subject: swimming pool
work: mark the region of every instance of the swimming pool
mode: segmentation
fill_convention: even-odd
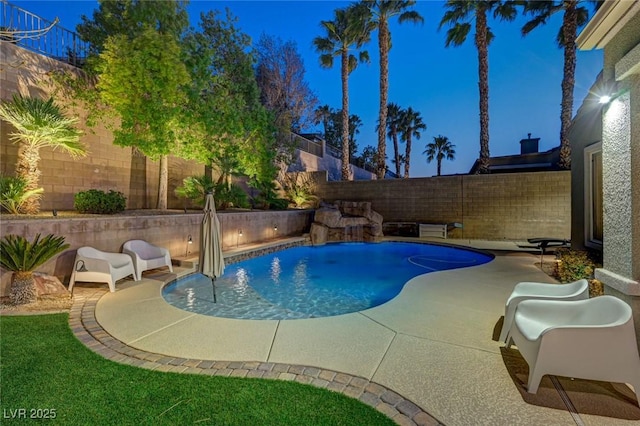
[[[162,293],[165,300],[175,307],[195,313],[220,317],[246,319],[295,319],[334,316],[363,310],[380,305],[394,298],[411,278],[429,272],[480,265],[494,259],[491,255],[469,250],[432,244],[393,242],[376,243],[335,243],[317,247],[311,246],[296,247],[247,260],[227,266],[224,275],[216,280],[215,288],[217,304],[213,302],[213,288],[209,278],[199,274],[194,274],[178,280],[164,287]]]

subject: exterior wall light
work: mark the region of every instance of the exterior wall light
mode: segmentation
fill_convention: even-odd
[[[610,102],[612,98],[611,97],[610,95],[602,95],[599,99],[599,103],[602,104],[606,104]]]
[[[56,217],[58,213],[56,209],[54,209],[52,210],[52,214],[55,218]]]

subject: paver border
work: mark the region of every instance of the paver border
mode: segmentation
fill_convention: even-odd
[[[443,426],[443,424],[414,403],[391,389],[365,378],[332,370],[300,365],[264,362],[226,361],[178,358],[140,350],[130,346],[115,338],[102,328],[95,316],[95,310],[98,300],[107,293],[106,289],[98,288],[75,288],[73,304],[69,312],[69,325],[73,333],[87,348],[109,360],[119,363],[157,371],[249,378],[257,378],[294,381],[334,391],[359,400],[384,414],[400,425],[415,426]]]

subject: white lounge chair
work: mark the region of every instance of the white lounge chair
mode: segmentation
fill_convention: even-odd
[[[131,256],[121,253],[104,252],[88,246],[78,248],[74,264],[74,269],[72,273],[69,285],[69,291],[72,291],[76,281],[87,282],[107,282],[111,292],[115,292],[115,282],[132,274],[135,281],[138,281]]]
[[[640,401],[640,362],[631,307],[622,300],[612,296],[601,296],[589,299],[576,301],[527,300],[520,303],[517,308],[507,348],[514,342],[529,366],[529,375],[527,389],[528,393],[536,393],[542,378],[546,374],[578,378],[632,384],[637,397]]]
[[[524,300],[534,299],[561,300],[583,300],[589,298],[589,283],[585,278],[574,282],[563,284],[555,284],[532,282],[520,282],[514,288],[505,305],[505,312],[503,324],[499,340],[506,343],[509,335],[509,331],[512,325],[515,312],[518,304]]]
[[[142,279],[142,272],[148,270],[168,266],[170,272],[173,272],[170,254],[167,249],[153,245],[143,240],[129,240],[123,246],[123,253],[130,255],[133,261],[138,280]]]

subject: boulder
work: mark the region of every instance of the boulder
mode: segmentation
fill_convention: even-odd
[[[315,214],[314,221],[318,223],[323,224],[329,227],[340,227],[340,221],[342,217],[341,211],[336,208],[324,207],[316,210]]]
[[[328,234],[329,228],[326,226],[315,222],[311,224],[310,235],[312,245],[323,245],[327,242],[328,238]]]
[[[383,236],[382,226],[383,216],[371,209],[371,202],[351,201],[337,201],[332,205],[324,204],[315,212],[314,222],[311,227],[311,239],[313,245],[319,245],[329,241],[376,241]]]

